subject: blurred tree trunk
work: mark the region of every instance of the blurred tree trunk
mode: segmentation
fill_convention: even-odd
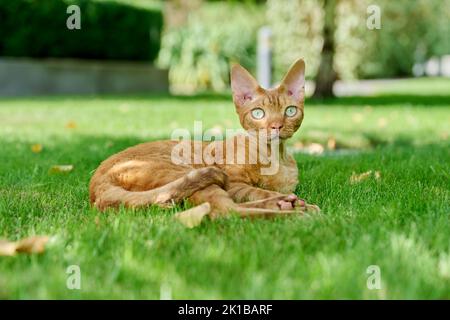
[[[324,0],[324,20],[323,35],[324,41],[321,55],[321,59],[317,75],[315,81],[316,85],[314,94],[313,96],[318,98],[333,97],[333,85],[337,77],[337,75],[333,67],[335,51],[335,44],[334,33],[336,26],[335,20],[336,18],[336,4],[337,0]]]

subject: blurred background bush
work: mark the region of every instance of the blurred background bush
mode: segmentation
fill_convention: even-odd
[[[423,62],[432,57],[450,53],[450,0],[399,0],[395,1],[385,0],[337,0],[335,37],[336,47],[335,69],[341,79],[370,78],[385,78],[411,76],[414,64]],[[274,31],[274,53],[275,69],[278,75],[285,70],[296,57],[304,56],[308,62],[308,75],[313,78],[318,68],[323,41],[322,36],[323,14],[323,1],[311,0],[289,0],[283,1],[267,0],[267,18]],[[367,7],[372,4],[377,4],[381,9],[381,30],[370,30],[366,27]]]
[[[168,27],[162,41],[162,47],[159,57],[159,62],[162,67],[169,68],[169,77],[171,84],[177,91],[210,90],[220,91],[226,89],[228,85],[229,62],[237,62],[254,71],[256,60],[256,38],[257,30],[265,23],[265,8],[254,3],[214,2],[185,9],[189,10],[186,21],[180,25]]]
[[[74,58],[108,60],[125,60],[154,61],[159,52],[163,18],[161,8],[141,8],[124,3],[111,1],[67,0],[0,0],[0,56],[47,58]],[[66,28],[66,21],[68,17],[66,13],[67,7],[72,4],[78,5],[81,10],[82,31],[75,32]]]
[[[221,1],[185,0],[0,0],[0,56],[65,57],[93,59],[154,61],[158,66],[169,69],[170,86],[177,91],[192,92],[205,90],[222,91],[228,88],[230,62],[239,62],[255,73],[257,37],[259,28],[266,25],[272,29],[274,79],[280,79],[281,75],[296,58],[303,57],[307,60],[307,78],[316,80],[324,45],[324,21],[326,4],[335,1],[335,6],[331,7],[333,20],[333,28],[331,36],[334,40],[332,65],[337,79],[391,78],[412,76],[415,65],[422,63],[435,56],[442,56],[450,53],[450,0],[273,0]],[[62,14],[70,3],[80,5],[82,13],[82,32],[73,32],[64,28],[67,15]],[[369,30],[366,25],[367,9],[373,3],[381,8],[381,30]]]
[[[307,78],[314,79],[318,71],[323,44],[324,0],[269,0],[265,1],[194,1],[194,5],[190,2],[176,1],[180,10],[184,11],[187,18],[175,27],[167,26],[163,38],[159,61],[160,65],[170,69],[170,81],[173,87],[195,90],[221,90],[228,85],[228,63],[238,61],[255,73],[257,30],[264,25],[269,25],[273,33],[273,64],[274,78],[279,79],[292,62],[299,57],[304,57],[308,63]],[[413,68],[415,64],[424,62],[434,56],[439,56],[450,53],[450,0],[400,0],[396,1],[382,0],[331,0],[336,2],[334,41],[335,39],[334,68],[338,78],[346,80],[355,79],[403,77],[413,76]],[[366,25],[367,9],[370,4],[378,5],[381,10],[381,30],[369,30]]]

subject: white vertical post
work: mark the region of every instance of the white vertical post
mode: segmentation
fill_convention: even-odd
[[[258,81],[261,86],[265,88],[271,88],[271,60],[272,56],[271,47],[271,39],[272,33],[270,27],[264,26],[259,29],[258,33],[257,56],[257,75]]]

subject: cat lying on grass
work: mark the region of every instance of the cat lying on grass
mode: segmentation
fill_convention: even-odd
[[[293,193],[298,182],[298,170],[295,160],[286,152],[285,141],[299,129],[304,116],[305,63],[301,58],[293,64],[279,86],[272,89],[263,89],[251,75],[241,65],[233,65],[231,72],[231,84],[234,103],[242,126],[248,134],[235,136],[224,141],[203,142],[199,141],[159,141],[140,144],[116,154],[101,163],[90,182],[90,203],[100,210],[121,205],[134,208],[154,205],[169,206],[187,199],[193,204],[205,208],[211,218],[232,214],[237,214],[243,217],[266,217],[301,213],[307,210],[320,211],[317,206],[308,204]],[[180,157],[175,151],[181,147],[194,152]],[[205,147],[216,161],[207,161],[204,151]],[[267,162],[273,157],[276,161],[276,170],[266,170],[274,164]],[[234,156],[247,161],[237,162]],[[227,153],[233,156],[224,158]]]

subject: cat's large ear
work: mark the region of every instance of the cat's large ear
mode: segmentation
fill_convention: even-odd
[[[294,100],[301,102],[304,98],[305,78],[305,64],[303,59],[298,59],[291,67],[283,79],[279,87],[279,90],[286,93],[287,95],[292,96]]]
[[[234,102],[237,107],[242,107],[248,102],[253,100],[257,94],[263,90],[259,85],[252,75],[244,68],[238,64],[234,64],[231,69],[231,86],[233,97]]]

